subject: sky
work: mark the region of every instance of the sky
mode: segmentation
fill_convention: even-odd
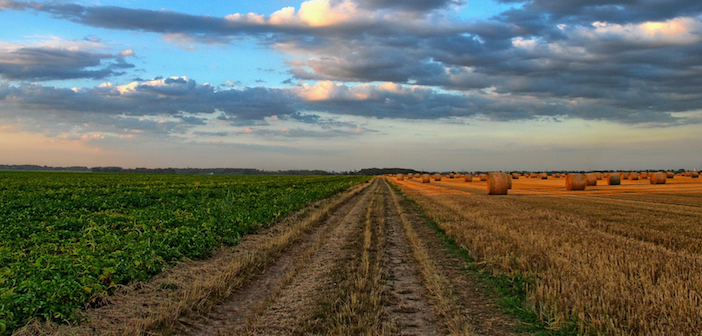
[[[243,167],[269,170],[308,169],[346,171],[372,167],[400,167],[434,171],[515,170],[597,170],[690,169],[702,167],[702,2],[698,0],[357,0],[159,1],[143,0],[26,1],[0,0],[0,164],[33,164],[55,166],[190,167]]]

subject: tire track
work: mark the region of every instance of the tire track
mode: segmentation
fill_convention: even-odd
[[[385,216],[387,221],[387,244],[385,256],[385,275],[387,279],[386,290],[390,298],[390,304],[386,308],[388,319],[397,326],[401,335],[440,335],[436,317],[428,301],[432,294],[423,285],[419,276],[420,272],[413,257],[413,250],[407,238],[398,206],[395,202],[388,186],[384,182],[384,190],[386,202]]]
[[[178,331],[188,335],[230,335],[234,334],[261,335],[283,335],[299,333],[305,322],[310,319],[317,300],[315,293],[322,292],[325,287],[334,285],[331,278],[327,276],[332,267],[348,257],[350,240],[357,237],[350,233],[357,229],[369,205],[372,194],[371,190],[378,185],[378,180],[370,187],[349,201],[312,232],[305,237],[288,252],[284,253],[273,265],[220,306],[204,320]]]

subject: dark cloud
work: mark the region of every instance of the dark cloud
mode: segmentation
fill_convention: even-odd
[[[36,85],[11,86],[7,84],[0,86],[0,97],[30,109],[43,109],[59,111],[76,111],[110,115],[149,116],[167,115],[180,116],[182,112],[193,113],[212,113],[220,112],[240,120],[259,120],[274,115],[295,113],[294,105],[298,99],[292,94],[283,90],[260,88],[249,88],[241,90],[217,90],[209,84],[197,84],[194,80],[186,78],[168,78],[143,82],[136,82],[123,86],[103,85],[99,87],[76,90]]]
[[[32,81],[74,79],[80,78],[95,79],[104,79],[111,76],[115,76],[124,74],[121,70],[133,68],[133,64],[127,63],[122,56],[95,52],[64,49],[49,47],[38,47],[25,46],[12,50],[0,51],[0,77],[10,80],[27,80]]]
[[[218,137],[226,137],[230,135],[230,133],[228,132],[209,132],[197,131],[192,133],[195,135],[201,136]]]
[[[356,0],[360,7],[370,9],[396,9],[419,12],[424,11],[430,11],[446,7],[452,5],[461,5],[466,1],[460,0]]]
[[[294,128],[290,129],[248,129],[239,133],[240,134],[249,134],[261,137],[268,138],[326,138],[349,137],[358,136],[363,134],[364,130],[351,131],[335,129],[329,130],[313,130],[302,128]]]
[[[672,1],[650,0],[564,0],[560,1],[544,0],[530,0],[526,1],[514,0],[498,0],[503,3],[523,3],[522,10],[526,12],[542,13],[551,17],[553,21],[587,22],[604,21],[618,23],[652,21],[658,21],[683,16],[696,16],[702,13],[702,3],[696,0],[676,0]]]

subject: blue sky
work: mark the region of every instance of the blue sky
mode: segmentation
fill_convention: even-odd
[[[0,163],[19,164],[149,167],[250,167],[266,169],[323,169],[341,171],[372,167],[403,167],[442,171],[450,170],[665,169],[699,167],[702,113],[702,3],[690,0],[660,2],[632,1],[535,0],[525,1],[403,0],[211,1],[196,4],[190,1],[1,1],[0,11]]]

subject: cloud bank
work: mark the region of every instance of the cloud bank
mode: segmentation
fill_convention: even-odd
[[[222,17],[202,16],[163,10],[148,10],[109,6],[88,6],[59,2],[24,2],[0,1],[1,10],[31,11],[90,27],[160,34],[167,40],[209,44],[229,44],[245,37],[287,55],[291,87],[282,89],[252,88],[225,91],[181,76],[74,90],[16,83],[16,81],[38,81],[82,78],[104,79],[119,75],[134,65],[127,61],[134,51],[106,52],[93,48],[63,48],[43,46],[4,46],[0,51],[0,76],[7,81],[2,87],[2,99],[27,107],[82,112],[135,115],[221,112],[242,122],[274,116],[294,116],[307,111],[381,118],[428,119],[480,117],[503,121],[552,117],[606,120],[628,124],[666,126],[695,123],[702,99],[702,2],[690,0],[666,1],[500,0],[515,7],[483,21],[463,21],[456,13],[456,8],[470,8],[471,2],[448,0],[416,1],[376,0],[314,0],[303,2],[299,8],[287,7],[270,14],[236,13]]]

